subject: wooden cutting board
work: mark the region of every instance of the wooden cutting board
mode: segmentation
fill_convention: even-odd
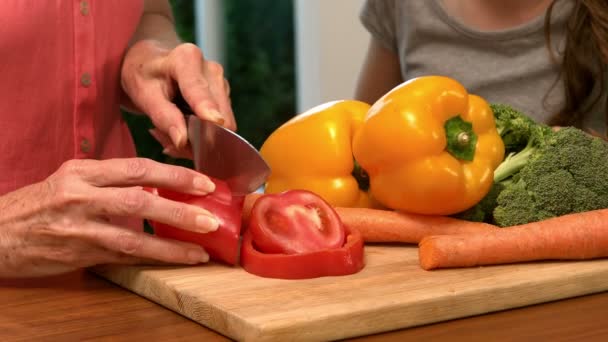
[[[106,266],[95,269],[97,273],[117,284],[238,341],[307,341],[330,340],[376,333],[555,300],[608,290],[608,259],[579,262],[547,262],[448,270],[424,271],[418,266],[417,247],[391,246],[366,246],[366,268],[358,274],[344,277],[328,277],[309,280],[279,280],[262,278],[249,274],[241,269],[212,264],[195,267],[138,267]]]

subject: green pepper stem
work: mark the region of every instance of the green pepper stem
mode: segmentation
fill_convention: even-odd
[[[446,149],[451,155],[460,160],[471,161],[474,159],[476,149],[477,137],[472,127],[472,123],[463,120],[460,115],[458,115],[446,121],[444,126],[445,130],[447,145]]]

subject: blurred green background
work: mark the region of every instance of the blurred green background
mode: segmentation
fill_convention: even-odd
[[[293,5],[292,1],[262,0],[223,0],[225,59],[225,76],[231,85],[231,99],[238,126],[238,133],[259,149],[269,134],[295,114],[295,86]],[[123,113],[133,135],[137,148],[138,155],[167,163],[192,167],[190,160],[176,160],[162,154],[162,148],[147,131],[153,126],[147,117]],[[184,41],[195,42],[196,38],[194,0],[172,0],[177,32]]]

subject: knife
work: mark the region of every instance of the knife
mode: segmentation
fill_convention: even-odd
[[[243,196],[255,191],[264,185],[271,171],[268,165],[259,153],[257,149],[246,140],[234,132],[212,122],[198,118],[193,112],[190,107],[179,93],[173,101],[182,112],[186,120],[189,142],[192,148],[195,169],[204,174],[226,182],[234,195]]]

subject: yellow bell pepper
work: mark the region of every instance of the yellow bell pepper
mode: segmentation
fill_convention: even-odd
[[[351,100],[331,102],[317,106],[293,118],[274,131],[266,140],[259,151],[271,168],[271,173],[265,187],[265,193],[276,193],[292,189],[300,189],[312,191],[334,206],[351,207],[368,207],[372,206],[368,193],[359,187],[359,183],[353,174],[355,167],[352,150],[352,139],[355,132],[360,126],[370,106],[363,102]],[[367,180],[362,178],[362,186]]]
[[[486,101],[478,96],[469,94],[461,84],[450,78],[439,76],[425,76],[405,82],[388,92],[371,107],[362,126],[354,137],[353,146],[354,157],[369,175],[371,195],[381,204],[390,208],[420,214],[450,215],[468,209],[480,201],[489,191],[493,182],[493,172],[504,158],[504,145],[496,129],[493,113]]]

